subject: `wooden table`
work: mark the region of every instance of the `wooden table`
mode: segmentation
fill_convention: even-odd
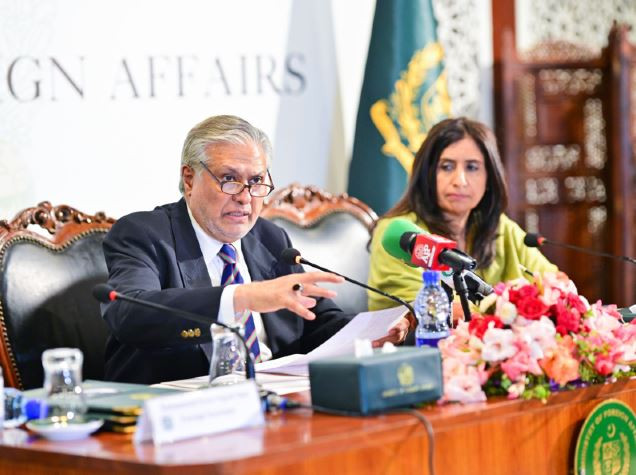
[[[77,442],[48,442],[20,429],[3,431],[0,447],[0,472],[13,474],[88,473],[234,474],[251,473],[315,474],[372,473],[393,474],[428,473],[427,462],[428,439],[423,424],[409,414],[384,415],[361,418],[332,416],[303,409],[294,412],[268,416],[266,427],[238,431],[194,439],[159,447],[150,444],[134,445],[129,436],[104,432]],[[502,399],[467,405],[430,406],[419,410],[431,421],[434,431],[435,470],[437,475],[478,473],[501,474],[567,474],[572,468],[576,438],[585,418],[595,405],[607,398],[617,398],[636,409],[636,379],[607,385],[598,385],[553,395],[546,404],[536,401],[513,401]]]

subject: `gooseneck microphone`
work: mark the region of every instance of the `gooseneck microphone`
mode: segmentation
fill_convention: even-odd
[[[334,274],[344,278],[347,281],[388,298],[404,306],[415,316],[416,314],[413,308],[409,303],[402,299],[348,277],[339,273],[310,262],[303,258],[298,250],[294,248],[287,248],[282,251],[280,258],[281,261],[289,265],[304,264],[322,271]]]
[[[544,243],[573,250],[591,255],[629,262],[636,265],[636,259],[627,256],[615,255],[582,247],[550,240],[535,233],[527,233],[524,239],[524,244],[529,247],[541,247]]]
[[[246,379],[255,379],[255,373],[254,364],[250,354],[249,349],[243,337],[237,329],[223,323],[217,321],[213,321],[201,315],[141,299],[128,296],[118,292],[111,286],[107,284],[97,284],[93,289],[92,293],[95,299],[103,303],[109,303],[116,300],[120,300],[130,302],[139,305],[170,313],[195,322],[208,326],[214,323],[231,331],[236,334],[244,346],[246,353],[245,363],[246,371]]]

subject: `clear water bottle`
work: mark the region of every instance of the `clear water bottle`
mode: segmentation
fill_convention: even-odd
[[[447,294],[441,286],[440,281],[440,271],[427,270],[423,272],[423,285],[415,298],[414,308],[418,322],[415,336],[416,340],[416,346],[425,346],[437,347],[439,340],[443,339],[449,336],[450,305]]]
[[[34,419],[38,419],[46,417],[48,413],[48,407],[45,402],[37,399],[28,399],[19,389],[9,387],[3,389],[3,396],[4,402],[3,406],[4,416],[2,427],[6,429],[14,428],[20,426],[28,420]]]
[[[0,429],[4,428],[8,429],[17,427],[28,420],[33,419],[43,418],[47,416],[48,410],[46,403],[36,399],[27,399],[19,389],[9,387],[4,389],[4,382],[2,368],[0,366],[0,397],[2,400],[0,404]]]

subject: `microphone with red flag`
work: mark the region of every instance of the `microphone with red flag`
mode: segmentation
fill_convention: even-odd
[[[465,283],[469,293],[468,298],[475,303],[493,292],[493,288],[471,270],[476,267],[476,260],[470,256],[457,249],[455,242],[440,236],[429,234],[411,221],[404,219],[395,219],[389,223],[382,237],[382,245],[387,253],[413,267],[420,267],[437,270],[445,270],[452,269],[454,274],[460,276]],[[450,278],[442,272],[442,281],[450,288],[457,291],[454,277]]]
[[[417,266],[440,271],[455,270],[453,271],[471,270],[476,267],[476,262],[473,258],[458,250],[456,242],[441,236],[427,233],[422,233],[406,232],[400,238],[400,247],[411,254],[411,262]]]
[[[418,226],[405,219],[395,219],[388,225],[382,238],[382,245],[389,254],[407,263],[413,267],[421,267],[434,270],[446,271],[450,269],[457,272],[475,269],[477,260],[457,249],[456,242],[438,235],[427,233]]]

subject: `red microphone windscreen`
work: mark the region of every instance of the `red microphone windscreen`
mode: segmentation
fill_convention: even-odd
[[[445,271],[450,269],[450,267],[439,262],[439,256],[442,251],[446,249],[455,249],[457,246],[456,242],[438,235],[424,233],[417,235],[411,256],[411,262],[417,266],[429,269]]]

